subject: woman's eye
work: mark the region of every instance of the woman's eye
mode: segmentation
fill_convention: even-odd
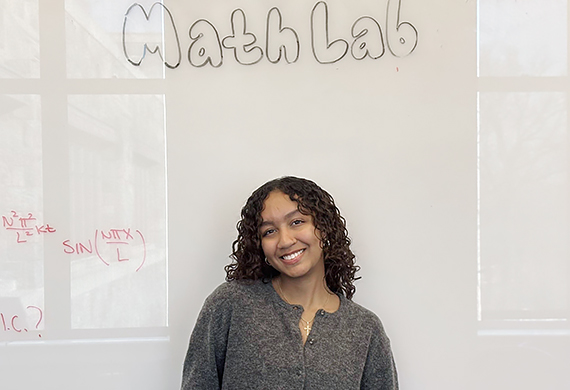
[[[265,237],[273,233],[274,231],[274,229],[267,229],[269,230],[265,230],[262,234],[262,237]]]
[[[294,220],[292,223],[292,225],[299,225],[303,223],[305,221],[301,220]]]

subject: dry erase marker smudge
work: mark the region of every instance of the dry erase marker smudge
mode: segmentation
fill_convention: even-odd
[[[386,47],[394,57],[406,57],[414,51],[418,43],[418,32],[415,26],[409,22],[403,21],[401,9],[402,0],[388,0],[384,30],[375,17],[362,16],[357,19],[343,37],[331,38],[330,27],[338,22],[338,12],[329,18],[329,5],[324,1],[318,1],[313,7],[310,14],[310,37],[301,39],[296,29],[288,23],[290,15],[283,12],[277,7],[269,9],[264,23],[265,29],[261,34],[248,30],[248,16],[243,9],[237,8],[232,11],[230,17],[229,34],[222,38],[219,27],[205,19],[197,19],[190,27],[188,32],[191,42],[187,51],[188,62],[195,67],[211,66],[216,68],[222,66],[225,52],[230,51],[237,63],[244,65],[253,65],[260,62],[264,57],[271,63],[278,63],[284,61],[289,64],[297,62],[303,49],[300,42],[309,41],[314,60],[321,64],[333,64],[350,55],[355,60],[371,59],[375,60],[385,55]],[[180,65],[182,56],[178,31],[173,13],[165,5],[156,2],[148,10],[139,3],[132,4],[126,11],[123,19],[122,38],[123,52],[127,61],[134,66],[140,66],[148,53],[157,54],[167,67],[173,69]],[[140,35],[140,26],[148,26],[150,32],[152,16],[162,12],[166,15],[164,28],[170,41],[159,44],[142,43],[138,40]],[[174,47],[172,57],[167,59],[162,46]],[[257,35],[265,37],[265,42],[260,42]]]

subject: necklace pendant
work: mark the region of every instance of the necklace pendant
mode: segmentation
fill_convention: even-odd
[[[311,330],[310,324],[308,322],[304,328],[306,332],[307,337],[308,336]]]

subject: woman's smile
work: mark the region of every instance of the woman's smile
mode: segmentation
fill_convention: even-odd
[[[293,253],[281,256],[279,257],[283,260],[282,261],[289,265],[294,264],[301,259],[301,254],[306,250],[304,249],[300,249],[300,250],[293,252]]]

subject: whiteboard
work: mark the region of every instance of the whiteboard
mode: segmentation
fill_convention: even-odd
[[[274,177],[294,175],[312,179],[333,195],[346,220],[361,271],[354,300],[379,314],[390,337],[402,389],[562,389],[568,387],[570,295],[568,242],[567,1],[540,2],[415,0],[299,1],[166,1],[0,0],[3,31],[0,37],[0,219],[0,381],[8,387],[58,389],[177,389],[190,333],[205,297],[222,282],[241,207],[254,189]]]

